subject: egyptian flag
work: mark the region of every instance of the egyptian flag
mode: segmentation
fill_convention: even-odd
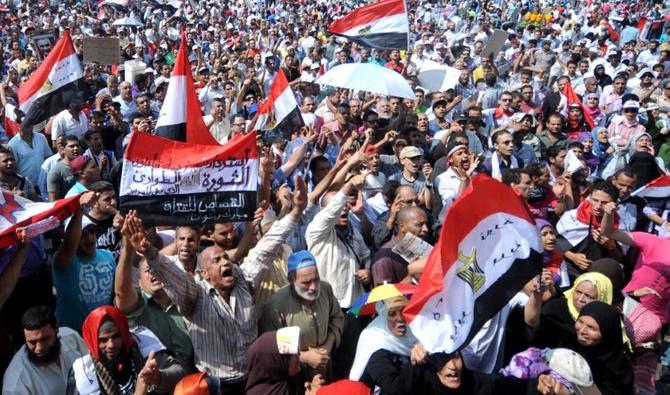
[[[132,135],[124,157],[120,189],[121,211],[125,213],[131,209],[137,209],[146,225],[200,225],[224,222],[244,222],[253,220],[256,203],[259,164],[257,153],[255,133],[237,136],[224,145],[199,145],[166,139],[146,133],[137,132]]]
[[[563,91],[563,95],[566,96],[567,102],[567,107],[574,103],[576,103],[581,107],[585,122],[588,124],[591,130],[595,128],[595,124],[593,120],[585,108],[585,106],[582,102],[579,97],[574,91],[573,87],[571,85],[570,81],[568,81]]]
[[[21,117],[20,114],[20,110],[12,104],[8,103],[5,106],[5,115],[4,119],[3,124],[7,137],[10,138],[20,133],[20,121]]]
[[[128,8],[130,0],[105,0],[103,1],[99,1],[98,3],[98,7],[101,7],[107,5],[111,6],[118,9],[123,9]]]
[[[297,101],[281,67],[272,84],[268,98],[258,105],[258,117],[254,129],[272,131],[286,138],[290,138],[291,134],[301,129],[304,124]]]
[[[8,247],[18,242],[17,229],[21,228],[25,228],[28,235],[31,238],[44,233],[57,227],[67,218],[73,215],[79,207],[79,195],[47,203],[34,202],[7,191],[0,191],[0,248]]]
[[[379,49],[407,49],[409,37],[409,23],[404,0],[383,0],[358,8],[329,25],[329,31],[333,34],[344,37],[364,47]]]
[[[453,352],[465,346],[487,321],[515,296],[532,277],[540,274],[543,264],[543,245],[538,230],[524,200],[509,187],[481,173],[473,179],[471,184],[449,209],[438,242],[430,255],[416,291],[404,312],[414,335],[419,339],[429,352]]]
[[[601,220],[594,215],[588,199],[579,204],[578,209],[569,210],[562,215],[556,226],[556,230],[560,237],[566,239],[572,247],[578,247],[577,250],[586,252],[590,250],[584,243],[595,246],[595,242],[591,237],[591,231],[594,229],[600,229],[601,225]],[[613,223],[616,230],[619,226],[619,218],[618,213],[614,212]]]
[[[82,92],[85,90],[82,65],[75,51],[69,32],[66,30],[39,68],[31,74],[27,82],[20,86],[17,91],[20,110],[26,114],[23,122],[30,126],[38,124],[66,108],[66,104],[73,100],[84,100]]]
[[[631,196],[635,196],[643,198],[666,198],[670,197],[670,175],[663,175],[658,178],[650,182],[642,187],[631,193]]]
[[[182,30],[180,47],[170,79],[166,95],[156,125],[156,135],[174,140],[202,145],[219,145],[210,132],[204,122],[201,110],[201,104],[196,93],[188,57],[185,33]]]

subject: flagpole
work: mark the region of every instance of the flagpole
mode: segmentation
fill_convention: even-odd
[[[403,0],[404,9],[405,13],[405,16],[407,20],[407,47],[406,51],[409,51],[410,47],[410,23],[408,15],[408,11],[407,4],[406,0]]]

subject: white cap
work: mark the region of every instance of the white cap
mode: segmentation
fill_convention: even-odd
[[[623,104],[622,108],[627,109],[625,108],[630,108],[639,109],[640,107],[640,103],[634,100],[628,100]]]
[[[552,370],[572,384],[577,394],[586,395],[601,395],[600,391],[594,383],[590,368],[588,362],[579,354],[571,350],[563,348],[543,350],[543,357],[547,364]]]

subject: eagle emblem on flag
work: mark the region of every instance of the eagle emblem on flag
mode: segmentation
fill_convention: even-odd
[[[365,27],[364,28],[359,30],[358,33],[360,35],[365,35],[369,33],[371,31],[372,27],[373,26],[369,25]]]
[[[465,265],[457,271],[457,276],[469,285],[474,293],[475,293],[484,286],[486,279],[484,272],[478,264],[476,254],[476,250],[474,247],[470,256],[466,256],[463,252],[459,252],[458,262],[459,261]]]

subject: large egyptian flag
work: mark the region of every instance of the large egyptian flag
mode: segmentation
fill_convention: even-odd
[[[82,65],[75,51],[69,32],[66,30],[39,68],[31,74],[27,82],[20,86],[17,92],[20,110],[26,114],[23,123],[31,126],[46,120],[66,108],[66,104],[73,100],[83,100],[84,83]]]
[[[329,25],[329,31],[333,34],[344,37],[365,47],[380,49],[408,49],[409,23],[404,0],[382,0],[375,3],[358,8]]]
[[[126,212],[131,209],[137,209],[146,225],[200,225],[224,222],[243,222],[253,220],[256,204],[256,194],[258,183],[258,163],[255,133],[237,136],[224,145],[199,145],[175,141],[144,133],[135,132],[131,138],[124,157],[120,189],[121,212]]]
[[[280,68],[272,83],[269,96],[262,102],[258,106],[258,114],[254,130],[272,131],[285,138],[290,138],[291,133],[299,131],[304,124],[297,101],[282,69]]]
[[[24,227],[29,237],[34,237],[47,231],[58,227],[65,219],[70,217],[79,207],[79,195],[47,203],[37,203],[11,193],[6,191],[0,191],[0,249],[18,243],[17,230]]]
[[[202,145],[219,145],[209,131],[204,122],[201,110],[201,104],[196,93],[188,57],[188,50],[184,31],[182,31],[180,47],[170,79],[166,95],[156,125],[156,135],[174,140]]]
[[[539,233],[523,199],[509,187],[485,175],[477,175],[471,184],[447,212],[439,240],[429,257],[417,289],[404,312],[414,334],[430,352],[453,352],[465,346],[486,322],[500,310],[532,277],[541,273],[543,248]]]
[[[631,193],[631,196],[635,196],[643,198],[666,198],[670,197],[670,175],[663,175],[650,182]]]

